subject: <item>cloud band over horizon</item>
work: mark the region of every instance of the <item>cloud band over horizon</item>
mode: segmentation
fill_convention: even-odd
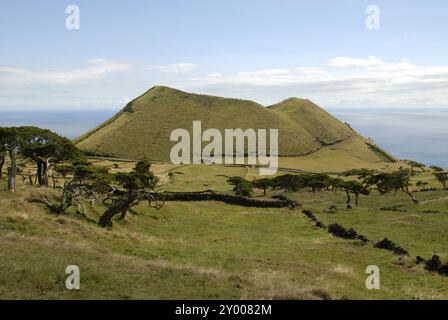
[[[417,65],[406,59],[402,59],[396,62],[387,62],[378,57],[370,55],[366,58],[353,58],[349,56],[335,57],[319,66],[298,66],[289,68],[279,67],[226,73],[222,69],[212,73],[204,71],[201,65],[189,62],[181,62],[170,64],[149,64],[117,61],[106,59],[94,59],[87,61],[86,66],[75,68],[40,69],[38,70],[14,66],[0,66],[0,110],[38,109],[48,109],[52,110],[68,108],[87,109],[118,109],[153,85],[165,85],[192,92],[255,100],[265,105],[272,104],[291,96],[306,98],[328,108],[340,107],[415,108],[421,107],[448,108],[448,66],[426,65]]]

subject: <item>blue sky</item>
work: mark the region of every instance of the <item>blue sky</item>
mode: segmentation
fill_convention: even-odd
[[[374,1],[346,0],[308,1],[264,0],[136,1],[49,1],[3,1],[0,6],[0,110],[35,109],[117,109],[155,84],[167,85],[188,91],[251,99],[267,105],[291,96],[308,98],[328,108],[344,107],[363,108],[448,108],[448,3],[444,0],[400,0]],[[80,8],[80,30],[68,30],[65,25],[66,7],[72,3]],[[368,30],[365,25],[367,5],[376,5],[380,10],[380,29]]]

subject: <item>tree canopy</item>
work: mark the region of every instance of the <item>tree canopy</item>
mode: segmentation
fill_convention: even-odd
[[[393,191],[397,192],[401,190],[405,193],[411,198],[414,203],[419,203],[410,190],[411,183],[410,179],[412,175],[411,170],[407,169],[400,169],[391,173],[382,172],[373,174],[365,178],[364,182],[366,186],[370,186],[375,185],[380,193],[384,194]]]
[[[55,133],[49,130],[37,128],[38,127],[25,127],[26,131],[26,137],[21,151],[22,155],[36,162],[37,170],[37,177],[40,186],[48,186],[48,175],[50,166],[65,160],[72,160],[78,153],[77,149],[73,145],[70,140]]]
[[[442,184],[444,190],[448,189],[447,188],[448,176],[448,172],[438,171],[434,173],[434,175],[436,178],[438,182]]]
[[[242,177],[236,176],[232,177],[231,177],[226,181],[231,185],[233,185],[233,191],[238,195],[249,197],[252,194],[254,186],[253,183],[247,180]]]
[[[24,126],[22,127],[0,127],[0,157],[0,162],[3,166],[5,154],[8,154],[10,161],[10,166],[8,170],[8,188],[11,192],[15,190],[15,177],[17,173],[17,155],[20,154],[36,162],[38,180],[40,185],[48,186],[48,173],[51,166],[61,161],[71,159],[79,153],[76,148],[69,139],[63,137],[49,130],[30,126]]]
[[[355,203],[357,207],[359,204],[359,195],[363,194],[364,195],[368,195],[370,194],[370,190],[363,184],[357,181],[351,180],[353,181],[345,181],[345,182],[341,184],[341,188],[346,192],[347,196],[347,206],[349,206],[351,201],[350,193],[353,193],[355,196]]]

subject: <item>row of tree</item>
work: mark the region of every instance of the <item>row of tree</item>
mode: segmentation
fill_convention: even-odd
[[[281,190],[285,192],[296,192],[302,189],[308,189],[312,192],[318,192],[323,190],[327,190],[335,192],[339,190],[346,192],[348,205],[351,201],[351,194],[355,195],[355,204],[358,205],[359,201],[359,196],[362,194],[367,195],[371,192],[367,187],[360,182],[352,180],[350,181],[345,181],[340,178],[334,178],[326,174],[285,174],[271,179],[267,178],[258,179],[250,181],[238,176],[229,178],[228,183],[233,186],[233,190],[236,194],[244,196],[250,196],[253,192],[255,188],[262,190],[265,196],[268,190]]]
[[[268,189],[275,190],[282,190],[285,192],[296,192],[302,189],[308,189],[313,192],[318,192],[323,190],[327,190],[335,192],[338,190],[344,191],[347,196],[347,205],[351,204],[351,195],[355,196],[355,204],[359,205],[359,195],[369,195],[372,189],[376,189],[382,194],[401,191],[408,195],[415,204],[419,203],[411,191],[411,177],[415,174],[415,170],[401,168],[393,172],[379,172],[374,170],[364,169],[357,169],[348,171],[342,174],[342,176],[356,176],[358,180],[345,180],[338,177],[332,177],[326,174],[285,174],[271,179],[265,178],[249,181],[241,177],[232,177],[228,179],[228,183],[233,186],[233,191],[237,194],[244,196],[250,196],[255,188],[263,190],[265,196]],[[442,170],[434,173],[438,180],[443,182],[445,188],[448,178],[448,174]]]

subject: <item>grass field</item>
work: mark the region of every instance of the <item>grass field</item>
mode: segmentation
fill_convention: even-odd
[[[388,251],[373,248],[370,244],[333,237],[324,230],[316,228],[299,210],[246,208],[215,202],[169,202],[159,212],[141,205],[123,221],[115,221],[111,229],[100,229],[97,225],[74,214],[59,216],[52,215],[43,206],[25,201],[31,194],[40,193],[51,194],[55,191],[19,184],[17,194],[7,193],[4,179],[0,185],[0,298],[58,299],[62,298],[139,299],[173,298],[186,299],[314,299],[347,297],[354,299],[448,299],[448,278],[426,271],[409,258],[402,259]],[[303,191],[286,195],[303,203],[303,208],[310,209],[325,223],[339,223],[345,227],[352,227],[369,238],[376,241],[388,237],[409,251],[411,257],[418,255],[429,258],[434,254],[439,254],[444,262],[448,258],[446,226],[448,222],[448,206],[447,191],[416,192],[421,204],[415,207],[404,194],[360,196],[360,206],[350,210],[345,210],[345,194],[328,192],[315,193]],[[225,184],[225,176],[239,175],[250,178],[256,171],[252,168],[210,166],[173,166],[166,164],[154,164],[153,169],[162,180],[164,190],[189,191],[212,189],[222,192],[230,192],[230,187]],[[81,273],[81,290],[72,292],[64,288],[65,267],[73,264],[79,266]],[[381,271],[381,290],[366,290],[365,285],[365,267],[373,264],[379,266]],[[97,160],[98,165],[110,166],[114,170],[130,170],[132,163]],[[104,208],[89,207],[88,218],[97,221]],[[436,186],[428,172],[414,179],[425,180]],[[332,203],[339,208],[338,213],[326,213]],[[384,211],[383,207],[398,208],[402,211]],[[253,196],[261,197],[261,191]]]

